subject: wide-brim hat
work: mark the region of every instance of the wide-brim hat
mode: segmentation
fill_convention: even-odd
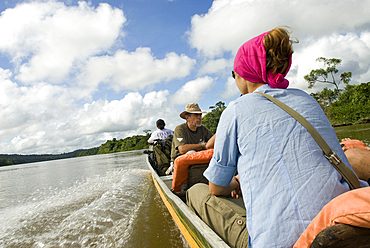
[[[207,113],[206,111],[202,111],[198,105],[197,103],[190,103],[186,105],[185,110],[186,111],[183,111],[180,115],[181,118],[186,119],[185,116],[186,113],[191,113],[200,114]]]

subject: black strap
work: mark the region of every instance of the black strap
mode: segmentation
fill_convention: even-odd
[[[260,92],[255,92],[265,97],[274,103],[285,111],[289,114],[305,127],[312,136],[323,151],[325,156],[330,162],[338,172],[339,172],[349,185],[351,189],[361,188],[358,178],[348,166],[342,162],[340,158],[333,152],[326,142],[322,137],[316,130],[305,118],[285,104],[273,97],[267,94]]]

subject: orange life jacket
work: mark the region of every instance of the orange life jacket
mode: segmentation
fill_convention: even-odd
[[[340,223],[366,228],[370,228],[370,186],[358,189],[352,190],[342,194],[333,199],[326,205],[323,208],[317,216],[312,221],[294,245],[294,248],[308,248],[319,233],[327,227]]]
[[[197,152],[182,155],[176,158],[174,162],[173,174],[172,189],[176,192],[182,191],[181,190],[181,185],[187,183],[188,171],[188,169],[190,165],[199,164],[204,164],[209,163],[212,157],[213,153],[213,149],[208,149],[210,150],[205,150]]]

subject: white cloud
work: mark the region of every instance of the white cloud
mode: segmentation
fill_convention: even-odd
[[[197,102],[201,105],[213,100],[213,96],[229,99],[239,94],[235,82],[230,76],[234,58],[229,59],[246,40],[279,25],[290,25],[300,42],[294,46],[293,64],[288,76],[292,86],[309,91],[302,76],[323,65],[315,61],[317,57],[339,58],[343,60],[340,71],[351,71],[353,75],[352,83],[368,82],[370,77],[370,17],[369,0],[362,1],[312,0],[303,2],[293,1],[282,2],[263,0],[215,0],[207,14],[193,16],[188,34],[190,46],[197,49],[200,63],[188,55],[169,52],[162,58],[157,58],[150,47],[140,47],[131,51],[123,50],[120,38],[124,36],[123,28],[127,21],[123,11],[104,3],[94,7],[90,2],[80,1],[78,6],[67,6],[64,2],[35,0],[23,2],[2,12],[0,18],[0,53],[10,59],[15,68],[0,69],[0,153],[57,153],[98,146],[108,139],[125,137],[140,134],[146,129],[156,130],[155,121],[159,118],[165,119],[169,129],[174,129],[179,121],[178,111],[174,110],[174,105],[185,105],[190,102]],[[101,88],[128,92],[114,100],[99,100]],[[193,72],[196,63],[201,64],[197,76],[203,76],[193,80],[189,76]],[[187,77],[188,82],[181,86],[181,80],[176,79]],[[324,85],[317,84],[313,91],[320,90]],[[224,87],[214,87],[224,81]],[[154,85],[161,88],[154,91]],[[169,93],[178,89],[174,94]]]
[[[37,1],[22,3],[12,9],[8,9],[2,12],[0,19],[0,30],[2,35],[0,41],[0,51],[9,54],[18,68],[16,78],[25,83],[30,83],[45,80],[52,83],[59,83],[64,81],[68,76],[79,64],[92,55],[107,51],[122,33],[121,28],[126,21],[122,11],[107,4],[102,3],[96,8],[83,1],[79,1],[78,6],[67,6],[62,2],[52,1]]]
[[[44,83],[40,83],[36,84],[31,87],[20,87],[15,83],[10,80],[11,73],[7,70],[0,69],[0,136],[5,140],[21,131],[28,131],[32,132],[43,129],[41,124],[40,129],[34,128],[41,123],[50,119],[54,119],[63,118],[63,114],[65,114],[66,110],[71,111],[72,109],[72,100],[69,96],[65,87],[51,85]]]
[[[156,59],[151,52],[151,48],[138,48],[133,52],[128,52],[123,50],[119,50],[112,56],[106,56],[94,57],[90,59],[84,71],[80,77],[80,83],[85,86],[90,87],[95,87],[101,82],[107,83],[109,87],[117,91],[128,89],[135,90],[143,89],[144,87],[163,81],[169,81],[173,79],[188,76],[196,61],[185,55],[178,55],[172,52],[167,54],[164,59]]]
[[[221,58],[222,59],[211,60],[207,60],[205,64],[200,68],[198,73],[199,75],[212,74],[216,74],[223,73],[226,68],[230,69],[231,68],[233,67],[233,59],[229,59]],[[231,73],[231,69],[230,72],[228,73]]]
[[[110,51],[122,32],[121,28],[126,21],[122,11],[103,3],[95,8],[85,2],[79,2],[79,6],[67,6],[63,3],[54,1],[33,1],[16,5],[13,9],[3,11],[0,18],[0,30],[4,34],[0,40],[0,52],[7,55],[15,65],[15,69],[0,69],[0,141],[0,153],[58,153],[71,151],[77,149],[98,146],[110,138],[122,138],[143,133],[145,129],[156,130],[155,121],[159,118],[165,119],[169,128],[174,128],[178,120],[178,114],[168,102],[169,91],[165,90],[149,92],[143,96],[137,92],[128,93],[121,99],[109,101],[100,99],[93,101],[93,93],[97,92],[99,84],[103,82],[110,88],[117,91],[142,89],[153,84],[187,76],[195,65],[195,60],[185,55],[168,52],[163,59],[158,59],[152,54],[150,48],[138,48],[132,52],[122,50]],[[81,106],[81,99],[90,101]]]
[[[341,65],[337,66],[338,70],[337,79],[342,72],[348,71],[352,72],[352,77],[351,84],[356,84],[368,82],[370,77],[370,65],[369,61],[370,53],[370,32],[363,32],[360,36],[354,33],[348,33],[344,35],[337,34],[333,34],[327,37],[323,37],[309,44],[303,49],[299,49],[293,56],[294,66],[288,76],[292,86],[298,88],[307,89],[307,82],[303,80],[303,76],[309,73],[313,69],[323,68],[323,62],[316,62],[317,57],[338,58],[342,59]],[[314,92],[322,90],[325,87],[332,88],[334,87],[329,84],[316,83],[314,87],[310,92]],[[343,83],[339,86],[343,87]]]
[[[178,120],[178,113],[167,102],[168,91],[150,92],[143,96],[138,93],[129,93],[119,100],[108,101],[100,100],[87,103],[83,107],[61,105],[61,100],[52,98],[48,99],[42,97],[46,92],[31,96],[36,93],[31,89],[26,89],[27,93],[21,96],[20,102],[16,104],[14,103],[2,108],[0,113],[5,113],[10,116],[1,116],[2,120],[0,129],[3,142],[0,143],[0,147],[1,153],[40,153],[40,149],[44,153],[58,153],[67,152],[82,148],[89,148],[97,146],[114,137],[119,138],[123,138],[133,135],[142,134],[145,129],[155,130],[155,121],[159,118],[165,119],[169,128],[174,128]],[[38,87],[43,91],[43,87],[54,89],[59,86],[43,86]],[[42,105],[46,105],[44,109],[40,109]],[[46,96],[51,96],[50,91]],[[12,123],[16,127],[11,127]],[[54,106],[46,106],[51,104]]]
[[[350,71],[354,74],[351,82],[356,84],[369,81],[370,71],[369,53],[370,11],[370,0],[342,1],[331,0],[327,1],[314,0],[306,1],[285,1],[283,5],[281,2],[264,0],[259,1],[247,0],[215,0],[207,13],[203,15],[193,15],[191,23],[191,28],[188,32],[189,44],[198,50],[199,54],[211,60],[229,53],[235,54],[238,48],[245,42],[253,37],[280,25],[288,25],[293,29],[292,37],[297,37],[301,43],[294,44],[293,66],[287,77],[290,81],[290,85],[310,92],[320,90],[327,85],[317,84],[314,89],[309,90],[303,76],[307,74],[313,69],[319,68],[323,66],[315,61],[317,57],[337,58],[342,59],[342,65],[338,67],[340,72]],[[201,71],[209,71],[207,64]]]
[[[287,25],[293,28],[297,36],[305,39],[309,37],[315,37],[319,38],[332,33],[346,33],[352,31],[359,32],[369,26],[370,16],[369,0],[345,1],[328,0],[326,1],[317,0],[303,1],[285,1],[282,5],[282,2],[265,0],[258,1],[250,0],[215,0],[212,6],[206,14],[202,15],[193,15],[191,22],[191,28],[188,33],[190,45],[208,57],[220,56],[225,51],[230,51],[234,53],[244,42],[261,33],[280,25]]]
[[[176,105],[185,105],[192,102],[197,102],[201,100],[204,96],[203,92],[209,90],[213,87],[214,79],[208,76],[205,76],[188,82],[181,87],[175,94],[171,96],[170,100],[171,104]]]
[[[230,76],[227,80],[227,82],[225,84],[225,91],[222,92],[218,95],[222,98],[225,99],[229,99],[238,95],[239,94],[240,96],[240,92],[237,87],[236,84],[235,80],[231,77]]]

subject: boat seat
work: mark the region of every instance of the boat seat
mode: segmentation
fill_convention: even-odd
[[[203,183],[207,184],[209,183],[207,179],[203,176],[203,173],[208,166],[208,163],[204,164],[196,164],[189,166],[188,173],[187,185],[187,189],[188,189],[192,186],[198,183]]]
[[[196,164],[189,166],[188,171],[188,173],[187,182],[185,190],[183,190],[176,192],[172,189],[170,190],[175,194],[185,203],[186,203],[186,192],[189,188],[198,183],[203,183],[207,184],[209,183],[207,179],[203,176],[203,173],[208,166],[209,164],[207,163],[205,164]]]
[[[172,189],[176,192],[182,191],[186,191],[191,186],[196,183],[200,182],[203,177],[203,172],[207,166],[211,159],[213,154],[213,149],[210,149],[201,151],[198,152],[188,153],[180,156],[175,159],[174,163]],[[189,173],[189,167],[195,165],[202,165],[200,170],[198,167],[193,167],[194,173],[190,171],[190,177],[194,179],[193,182],[188,183]]]
[[[335,225],[328,227],[321,231],[316,237],[310,246],[310,248],[340,248],[344,247],[353,248],[353,247],[360,248],[370,247],[370,228],[362,228],[340,223]]]

